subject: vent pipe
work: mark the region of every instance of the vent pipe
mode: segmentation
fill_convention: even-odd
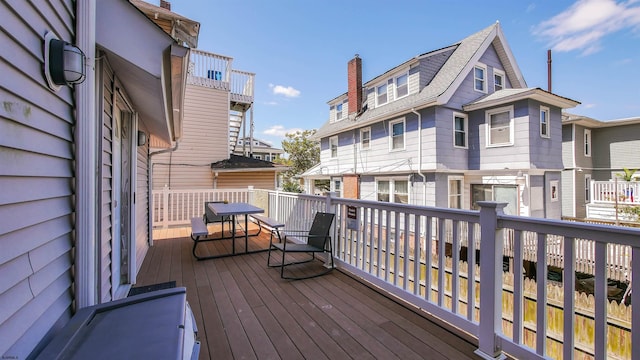
[[[547,52],[547,60],[548,80],[548,91],[551,92],[552,92],[552,62],[551,51],[550,48]]]

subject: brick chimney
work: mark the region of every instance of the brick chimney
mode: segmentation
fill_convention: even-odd
[[[160,7],[169,10],[171,10],[171,3],[168,1],[164,0],[160,0]]]
[[[362,60],[360,59],[358,54],[355,54],[354,58],[348,62],[348,103],[349,115],[356,113],[357,115],[362,109]]]

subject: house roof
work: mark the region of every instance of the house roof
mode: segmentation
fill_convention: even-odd
[[[180,40],[186,42],[190,48],[197,48],[200,23],[178,14],[168,9],[158,6],[152,4],[142,0],[129,0],[131,3],[147,15],[151,20],[156,19],[163,19],[172,21],[174,36]]]
[[[181,138],[184,91],[186,83],[189,49],[178,45],[175,40],[154,23],[138,9],[127,1],[117,0],[102,0],[97,2],[96,11],[99,15],[96,20],[96,48],[103,51],[111,66],[117,72],[119,83],[116,83],[116,89],[123,87],[138,114],[140,119],[152,136],[167,144]]]
[[[544,103],[562,108],[569,108],[577,106],[579,102],[568,98],[557,95],[539,88],[528,88],[512,89],[510,88],[497,91],[482,97],[470,103],[462,106],[464,111],[471,111],[491,107],[526,99],[533,99]]]
[[[443,50],[454,49],[448,58],[429,84],[418,92],[380,107],[366,110],[354,119],[348,119],[336,122],[327,121],[315,134],[314,138],[318,139],[371,124],[387,118],[400,115],[412,110],[416,110],[436,105],[446,104],[450,99],[458,87],[489,46],[493,45],[505,69],[506,74],[514,88],[525,88],[526,84],[502,31],[499,23],[495,23],[480,31],[471,35],[457,43],[441,49],[419,55],[388,71],[384,74],[399,70],[399,67],[407,66],[417,59],[442,54]]]
[[[256,171],[276,171],[278,172],[288,170],[289,167],[280,164],[276,164],[268,161],[242,156],[235,155],[231,154],[229,159],[225,159],[211,164],[211,169],[215,171],[222,172]]]
[[[640,117],[617,119],[612,120],[604,121],[597,120],[592,118],[580,115],[564,112],[562,118],[562,125],[571,124],[577,124],[585,127],[592,128],[600,128],[620,126],[629,125],[640,124]]]

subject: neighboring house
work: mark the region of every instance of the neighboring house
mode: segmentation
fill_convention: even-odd
[[[321,144],[321,162],[303,174],[308,193],[316,179],[331,179],[331,189],[346,197],[443,207],[477,209],[477,200],[508,201],[505,213],[560,219],[561,211],[559,191],[562,166],[561,109],[575,107],[579,102],[536,88],[527,88],[525,82],[500,26],[496,23],[452,45],[416,56],[362,84],[362,60],[357,56],[348,63],[348,92],[329,101],[329,120],[315,133]]]
[[[255,138],[245,137],[240,139],[239,138],[234,154],[237,155],[243,155],[252,157],[261,160],[272,161],[279,157],[281,157],[284,152],[282,149],[274,148],[269,143]]]
[[[0,1],[3,39],[0,54],[0,187],[0,352],[5,359],[23,359],[37,354],[80,308],[125,297],[138,272],[149,246],[149,142],[171,144],[180,139],[189,50],[180,45],[127,0],[85,0],[80,1],[14,2]],[[54,60],[44,51],[52,34],[84,51],[86,64],[77,67],[87,75],[83,83],[71,86],[50,86],[46,74]]]
[[[606,205],[589,205],[593,200],[590,185],[591,181],[605,181],[614,180],[619,173],[623,173],[623,168],[634,169],[640,169],[640,118],[634,118],[605,121],[600,121],[587,117],[567,113],[563,114],[562,131],[563,146],[562,151],[564,167],[562,175],[562,216],[581,218],[593,217],[588,215],[587,206],[603,206],[609,208],[610,220],[615,220],[615,212],[611,210],[612,204]]]
[[[173,148],[166,151],[155,147],[159,146],[165,147],[169,144],[151,142],[151,169],[152,189],[206,189],[226,187],[236,188],[256,176],[269,189],[275,189],[275,182],[264,180],[276,178],[281,167],[268,166],[249,172],[245,169],[239,170],[237,174],[231,175],[232,169],[225,169],[225,176],[243,180],[238,182],[228,181],[219,181],[219,172],[214,171],[212,167],[219,162],[230,161],[230,154],[237,153],[239,132],[249,123],[253,129],[254,73],[232,69],[233,58],[200,50],[192,49],[190,59],[186,89],[184,93],[185,101],[183,127],[183,133],[179,143],[173,144]],[[186,31],[182,29],[189,20],[170,11],[170,3],[161,0],[160,7],[138,0],[134,0],[145,14],[167,32],[173,35],[181,35],[187,45],[194,46],[198,43],[191,41]]]
[[[237,155],[230,155],[229,159],[222,160],[211,164],[211,168],[214,178],[213,188],[246,188],[250,186],[261,189],[276,190],[279,186],[279,173],[288,169],[288,167],[283,165],[275,164],[269,161]]]

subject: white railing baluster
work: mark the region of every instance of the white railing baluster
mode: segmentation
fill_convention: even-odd
[[[415,214],[414,223],[414,251],[413,258],[414,256],[413,266],[414,264],[413,273],[414,275],[413,278],[414,283],[413,294],[419,297],[420,293],[421,271],[420,267],[421,263],[422,242],[421,239],[421,230],[420,226],[421,220],[421,216]]]
[[[575,256],[574,246],[575,240],[573,237],[564,238],[563,257],[564,261],[563,276],[563,293],[564,297],[563,304],[563,359],[570,360],[574,358],[575,330],[575,323],[574,319],[575,315],[575,268],[574,270]]]
[[[547,285],[547,274],[546,251],[546,234],[542,233],[537,233],[537,252],[536,275],[536,353],[542,356],[546,356],[546,340],[547,318]]]
[[[472,322],[475,321],[475,307],[476,303],[475,298],[475,283],[476,253],[475,224],[471,223],[468,223],[468,232],[467,237],[468,241],[467,254],[467,320]]]
[[[459,288],[459,268],[460,240],[458,236],[459,232],[458,228],[460,224],[457,220],[454,220],[452,226],[452,271],[451,276],[452,280],[451,291],[451,299],[452,303],[451,310],[454,313],[459,313],[458,307],[459,303],[459,298],[458,294]]]
[[[425,243],[426,244],[425,251],[425,265],[426,269],[425,274],[425,298],[427,301],[431,301],[432,274],[432,270],[433,242],[433,218],[430,216],[426,216]]]
[[[513,306],[514,310],[512,315],[513,317],[513,341],[517,344],[521,344],[523,337],[523,330],[524,326],[523,321],[523,301],[524,297],[523,290],[523,281],[524,277],[523,270],[523,255],[522,232],[523,231],[517,230],[514,233],[513,274],[514,274],[513,297]]]
[[[443,307],[444,303],[445,289],[446,262],[445,258],[446,246],[446,219],[440,218],[437,219],[438,227],[438,306]]]
[[[594,312],[595,316],[594,341],[594,355],[595,359],[605,359],[607,338],[607,308],[608,302],[607,295],[606,260],[607,244],[602,242],[595,242],[595,282],[594,289],[595,307]]]

